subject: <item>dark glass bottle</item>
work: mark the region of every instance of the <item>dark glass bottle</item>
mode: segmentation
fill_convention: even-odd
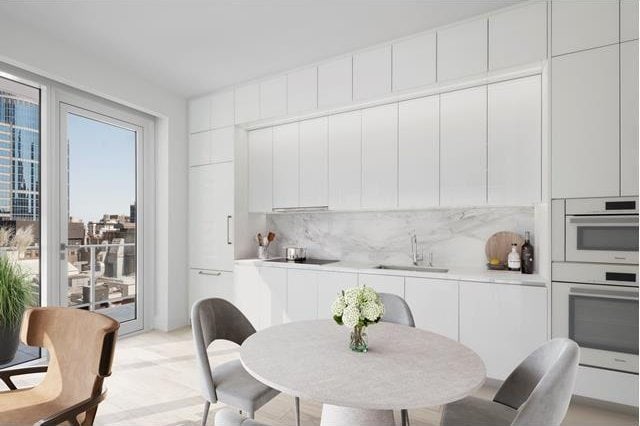
[[[521,248],[521,272],[524,274],[533,274],[534,268],[534,249],[530,242],[530,235],[529,231],[525,231],[525,241]]]

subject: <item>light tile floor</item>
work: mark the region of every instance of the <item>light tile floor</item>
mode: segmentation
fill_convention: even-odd
[[[145,426],[200,425],[203,403],[200,394],[190,328],[186,328],[168,333],[154,331],[122,339],[118,342],[112,376],[106,380],[108,395],[106,401],[100,405],[96,425]],[[638,425],[638,410],[620,410],[616,408],[591,405],[582,400],[573,402],[563,425],[574,426],[609,426]],[[271,425],[294,425],[293,397],[281,394],[257,412],[256,419]],[[440,408],[410,411],[411,424],[415,426],[438,425],[440,418]],[[226,342],[216,342],[209,351],[215,365],[238,356],[237,346]],[[301,401],[301,417],[303,425],[319,425],[321,404],[313,401]],[[485,387],[478,392],[478,396],[491,398],[496,389]],[[213,425],[214,411],[223,406],[219,404],[212,407],[207,425]],[[23,380],[24,384],[34,380]]]

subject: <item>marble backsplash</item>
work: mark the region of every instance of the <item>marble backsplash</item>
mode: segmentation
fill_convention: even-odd
[[[270,256],[281,256],[285,246],[306,247],[308,257],[332,259],[361,263],[376,263],[407,264],[411,262],[410,234],[415,231],[418,239],[419,251],[423,249],[426,260],[430,251],[433,255],[433,265],[451,267],[483,267],[486,262],[484,251],[486,240],[494,233],[500,231],[512,231],[524,235],[525,230],[531,231],[532,243],[535,248],[534,207],[480,207],[476,208],[457,208],[411,211],[365,212],[326,212],[274,214],[267,215],[267,228],[276,233],[277,238],[269,249]]]

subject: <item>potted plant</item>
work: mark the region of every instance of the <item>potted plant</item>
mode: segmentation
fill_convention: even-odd
[[[21,269],[17,264],[6,256],[0,256],[0,364],[4,364],[10,362],[14,358],[19,342],[19,333],[23,315],[25,309],[33,303],[33,294],[31,286],[31,280],[29,274]]]

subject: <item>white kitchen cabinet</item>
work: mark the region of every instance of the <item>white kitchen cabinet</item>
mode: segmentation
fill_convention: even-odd
[[[328,206],[328,120],[326,116],[314,119],[300,122],[300,193],[299,206],[306,207]]]
[[[459,322],[460,342],[475,351],[484,361],[487,371],[487,376],[494,379],[504,380],[521,361],[538,347],[547,341],[547,291],[545,287],[540,287],[473,282],[459,282]]]
[[[261,302],[265,308],[263,321],[262,325],[264,328],[288,322],[286,310],[287,308],[287,268],[275,267],[264,267],[260,266],[258,270],[260,278],[263,283],[263,288],[265,292],[262,296]],[[256,293],[253,297],[259,296]]]
[[[399,103],[398,157],[398,207],[403,208],[417,208],[438,206],[439,200],[439,96],[432,96],[407,101]]]
[[[542,125],[541,76],[535,76],[488,85],[488,204],[533,203],[541,201],[541,147]]]
[[[250,212],[272,212],[273,176],[273,132],[272,128],[263,128],[265,129],[254,130],[248,133],[248,148],[249,188],[249,196],[248,203]]]
[[[208,130],[211,128],[210,118],[211,112],[211,100],[210,96],[205,96],[197,98],[190,99],[188,104],[189,128],[190,133],[200,132]]]
[[[362,157],[361,137],[362,127],[362,112],[357,111],[328,116],[328,127],[329,159],[328,163],[329,177],[329,208],[333,210],[357,210],[361,207]]]
[[[317,319],[318,299],[318,273],[320,272],[300,269],[287,269],[287,321],[300,321]]]
[[[358,274],[347,272],[330,272],[318,271],[316,276],[318,292],[317,305],[317,319],[332,319],[331,308],[332,304],[335,300],[342,290],[358,286]]]
[[[620,0],[620,41],[637,40],[639,36],[638,33],[639,4],[638,0]]]
[[[362,110],[362,196],[361,203],[363,208],[393,208],[397,207],[398,171],[398,104],[389,104]]]
[[[189,306],[190,310],[194,303],[199,300],[207,298],[222,298],[234,304],[234,296],[233,273],[224,271],[217,271],[194,269],[190,269],[189,274],[189,286],[188,290]]]
[[[393,44],[393,59],[392,63],[393,69],[393,91],[398,91],[428,85],[436,82],[436,33],[427,33],[408,39],[397,42]]]
[[[353,94],[354,100],[364,100],[382,96],[391,92],[391,46],[386,46],[374,49],[358,53],[353,58]]]
[[[547,2],[539,2],[497,13],[489,18],[489,69],[493,70],[540,61],[545,59],[547,55]]]
[[[551,1],[552,11],[552,55],[555,56],[619,42],[619,0],[571,1],[556,1]]]
[[[197,133],[193,133],[189,135],[189,166],[205,165],[211,162],[211,147],[212,131],[204,131]]]
[[[351,102],[353,98],[353,68],[352,57],[350,56],[333,60],[319,65],[318,68],[318,107],[326,107],[344,104]]]
[[[614,45],[553,58],[551,106],[552,116],[552,198],[561,198],[618,196],[620,192],[619,183],[620,179],[619,98],[619,45]]]
[[[286,115],[287,113],[287,76],[285,75],[260,82],[260,118],[264,119],[269,118]]]
[[[235,88],[235,120],[236,124],[249,122],[257,120],[260,118],[260,87],[259,83],[252,83]]]
[[[218,128],[232,126],[234,125],[235,112],[234,109],[234,90],[226,90],[216,93],[211,96],[211,113],[210,118],[211,128]]]
[[[467,76],[487,72],[487,19],[479,19],[439,31],[437,37],[437,77],[439,81],[451,80]]]
[[[189,150],[189,166],[194,166],[220,162],[233,161],[234,155],[234,127],[227,127],[214,130],[196,133],[190,135]]]
[[[457,341],[458,337],[458,281],[405,277],[405,299],[412,312],[416,327],[443,335]]]
[[[233,185],[234,177],[233,162],[227,162],[189,168],[189,259],[191,268],[227,271],[233,270],[234,253],[233,248],[232,234],[234,203]]]
[[[249,263],[247,264],[236,264],[234,268],[233,278],[234,286],[234,303],[250,322],[257,330],[264,328],[265,319],[269,308],[266,307],[267,300],[266,296],[267,292],[266,285],[260,276],[259,269],[253,264]]]
[[[287,77],[287,98],[288,114],[291,114],[313,110],[317,108],[318,100],[318,71],[317,67],[290,72]]]
[[[273,127],[273,208],[290,208],[299,206],[299,122]]]
[[[638,98],[638,76],[639,72],[638,61],[638,40],[620,44],[620,123],[620,151],[620,186],[620,191],[622,196],[638,195],[638,180],[639,174],[638,159],[639,155]]]
[[[443,94],[440,97],[440,204],[444,206],[467,205],[480,205],[486,203],[487,127],[487,90],[486,86],[472,88]]]
[[[358,285],[360,286],[365,285],[373,289],[379,293],[388,293],[397,295],[404,298],[405,296],[404,284],[405,278],[401,276],[396,276],[373,274],[358,274]]]

